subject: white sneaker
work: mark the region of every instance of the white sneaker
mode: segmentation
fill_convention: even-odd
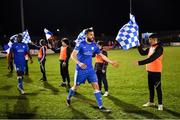
[[[149,102],[148,102],[142,106],[146,107],[151,106],[155,106],[155,103]]]
[[[108,96],[109,93],[106,91],[103,96],[106,96],[104,97]]]
[[[20,88],[18,87],[20,86],[17,86],[20,93],[20,94],[24,95],[22,94],[25,94],[25,91]]]
[[[161,104],[158,105],[158,110],[163,111],[163,105]]]

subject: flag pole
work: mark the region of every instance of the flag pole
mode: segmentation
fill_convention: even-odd
[[[130,0],[130,14],[132,14],[132,0]]]
[[[23,0],[20,0],[21,13],[21,27],[22,33],[24,30],[24,13],[23,4]]]

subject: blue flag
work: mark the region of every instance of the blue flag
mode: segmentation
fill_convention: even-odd
[[[120,44],[124,50],[127,50],[131,48],[139,45],[139,28],[135,20],[135,17],[134,16],[130,14],[130,21],[126,24],[120,29],[116,38],[116,39]]]

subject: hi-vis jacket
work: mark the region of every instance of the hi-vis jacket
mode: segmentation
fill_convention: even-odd
[[[142,49],[142,46],[138,47],[139,53],[142,55],[148,55],[148,58],[144,60],[140,61],[138,61],[139,66],[140,65],[145,65],[146,63],[146,70],[150,72],[162,72],[162,67],[163,51],[163,47],[159,44],[155,44],[157,45],[154,45],[149,48],[148,48],[145,50]]]

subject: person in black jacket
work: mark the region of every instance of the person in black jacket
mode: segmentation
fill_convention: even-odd
[[[60,86],[64,87],[68,86],[66,87],[70,88],[70,79],[69,72],[68,68],[69,64],[70,53],[71,53],[69,45],[69,39],[67,38],[63,38],[61,41],[62,45],[60,49],[60,53],[59,57],[60,63],[60,71],[63,81],[60,85]],[[67,83],[66,85],[66,81],[67,79]]]
[[[158,44],[157,34],[153,34],[149,36],[149,38],[150,48],[144,49],[143,49],[141,44],[138,48],[140,54],[143,55],[148,55],[148,58],[144,60],[138,61],[137,64],[140,65],[146,65],[146,69],[148,73],[148,84],[150,96],[149,97],[149,102],[148,102],[142,106],[146,107],[149,106],[153,106],[155,105],[154,100],[154,89],[156,89],[158,98],[158,110],[163,110],[162,99],[161,81],[162,64],[163,54],[163,48],[159,42]]]
[[[103,58],[99,55],[96,55],[95,58],[95,68],[94,68],[97,75],[99,88],[101,92],[102,86],[102,82],[104,85],[105,92],[103,96],[108,96],[108,84],[106,76],[107,67],[108,63],[102,59]],[[107,51],[105,51],[103,47],[104,45],[103,41],[100,41],[96,44],[98,44],[99,48],[100,49],[102,54],[106,56],[107,56]]]

